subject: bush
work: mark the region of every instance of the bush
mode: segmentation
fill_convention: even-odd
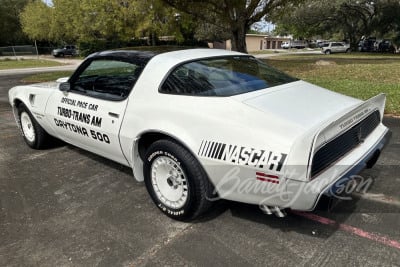
[[[91,40],[79,42],[78,44],[80,55],[85,57],[95,52],[107,50],[123,48],[130,47],[143,47],[144,49],[149,46],[147,40],[143,39],[133,39],[129,41],[120,41],[118,40],[110,41],[95,39],[97,40]],[[156,42],[157,46],[187,46],[204,47],[208,46],[206,42],[202,42],[195,40],[190,40],[182,42],[178,42],[173,40],[171,41],[163,41],[157,40]]]
[[[81,56],[85,56],[85,57],[95,52],[97,52],[107,50],[115,49],[132,46],[142,46],[146,45],[146,41],[144,40],[133,40],[128,42],[124,41],[114,40],[116,41],[110,41],[102,40],[96,39],[98,40],[81,41],[78,45],[80,53]]]

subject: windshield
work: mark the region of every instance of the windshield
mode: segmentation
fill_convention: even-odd
[[[175,68],[169,75],[160,88],[160,93],[203,96],[230,96],[254,91],[272,87],[296,81],[297,79],[289,76],[269,66],[253,57],[245,56],[231,56],[227,57],[222,57],[198,60],[181,65]]]

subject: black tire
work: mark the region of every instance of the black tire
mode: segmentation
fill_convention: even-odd
[[[38,149],[45,148],[48,144],[48,140],[50,137],[45,130],[41,127],[28,109],[24,104],[21,104],[17,107],[18,111],[18,123],[20,127],[23,137],[28,146],[34,149]],[[21,122],[21,117],[25,115],[25,114],[30,118],[31,124],[34,134],[33,138],[28,138],[25,133]]]
[[[346,49],[346,53],[350,53],[352,51],[350,49]]]
[[[327,55],[331,54],[331,51],[330,50],[326,50],[325,53]]]
[[[188,151],[180,145],[170,140],[160,140],[153,143],[147,150],[144,162],[144,176],[146,187],[153,201],[160,210],[166,215],[176,220],[183,221],[188,221],[196,219],[206,211],[211,205],[209,198],[212,194],[213,188],[204,170],[195,157]],[[163,201],[160,198],[156,193],[155,188],[158,185],[153,185],[151,171],[152,173],[153,163],[157,160],[161,160],[161,157],[168,160],[170,159],[177,163],[183,172],[186,179],[184,184],[187,186],[187,197],[180,208],[173,208]],[[171,176],[165,179],[172,188],[172,185],[167,181],[172,177]],[[159,189],[159,194],[162,194]]]

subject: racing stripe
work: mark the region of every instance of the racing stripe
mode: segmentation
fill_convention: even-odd
[[[205,142],[204,139],[201,143],[200,147],[199,148],[198,155],[201,156],[202,149]]]
[[[226,144],[222,144],[221,149],[219,152],[218,159],[220,160],[222,157],[223,152],[226,146]]]
[[[222,144],[221,143],[217,143],[217,145],[214,152],[212,156],[213,159],[216,159],[218,155]]]
[[[212,142],[211,141],[207,141],[207,145],[203,154],[204,157],[207,157],[209,150],[210,147]]]
[[[208,158],[210,158],[216,143],[215,142],[211,142],[211,145],[207,155]]]
[[[204,141],[204,143],[201,154],[200,155],[200,156],[204,156],[206,149],[209,143],[209,141]]]

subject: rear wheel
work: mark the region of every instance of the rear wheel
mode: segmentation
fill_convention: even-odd
[[[192,154],[180,145],[170,140],[159,140],[152,144],[147,151],[144,164],[144,174],[146,187],[152,199],[158,208],[166,215],[174,219],[184,221],[192,220],[198,217],[202,214],[210,207],[211,203],[208,198],[212,193],[212,187],[205,172],[199,163]]]
[[[38,149],[45,147],[49,138],[49,136],[41,126],[37,122],[30,112],[24,104],[20,104],[18,107],[18,115],[19,123],[22,133],[23,137],[25,141],[31,148]]]

